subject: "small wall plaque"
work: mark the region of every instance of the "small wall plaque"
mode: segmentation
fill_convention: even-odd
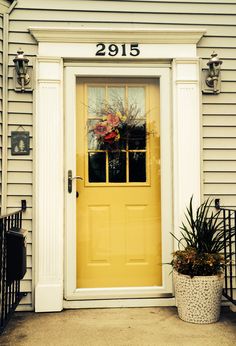
[[[30,144],[29,131],[12,131],[11,134],[11,153],[13,156],[16,155],[30,155]]]

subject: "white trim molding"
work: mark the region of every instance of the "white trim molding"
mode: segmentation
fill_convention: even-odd
[[[62,308],[63,294],[63,237],[64,225],[63,217],[64,211],[63,156],[64,149],[63,140],[63,106],[62,102],[63,98],[62,87],[63,82],[62,67],[62,60],[57,58],[51,59],[38,58],[37,63],[36,110],[35,131],[35,158],[36,162],[35,169],[35,191],[36,243],[35,250],[36,262],[35,274],[36,278],[35,295],[35,311],[39,312],[44,311],[60,311]]]
[[[78,74],[84,76],[151,76],[161,79],[161,132],[162,167],[165,171],[162,179],[163,227],[163,244],[164,262],[169,261],[172,244],[170,231],[177,233],[181,217],[190,196],[194,193],[196,204],[200,198],[200,125],[199,60],[196,55],[196,44],[204,34],[205,29],[178,30],[126,29],[108,28],[42,28],[29,28],[32,34],[39,43],[36,67],[37,71],[35,131],[35,186],[34,195],[36,236],[35,241],[35,311],[60,311],[63,307],[63,283],[64,277],[63,264],[67,268],[66,277],[72,278],[73,268],[69,262],[71,257],[75,264],[75,257],[63,252],[65,242],[71,241],[74,230],[66,231],[64,236],[64,203],[68,157],[64,157],[63,85],[63,59],[76,59],[74,64],[66,75],[66,83],[71,80],[74,84],[65,84],[67,88],[71,88],[69,98],[72,102],[68,108],[75,114],[75,79]],[[96,42],[139,43],[142,51],[138,62],[130,57],[105,57],[102,61],[95,53]],[[74,289],[75,276],[70,284],[66,283],[66,293],[71,300]],[[162,293],[170,292],[172,282],[170,276],[164,282]],[[172,60],[173,74],[173,81],[171,85],[169,64]],[[154,63],[159,60],[163,61],[163,66],[154,67]],[[76,306],[87,306],[85,302]],[[68,219],[68,205],[65,218]],[[73,229],[73,220],[69,221]],[[173,110],[171,119],[171,108],[173,104]],[[166,91],[170,100],[166,99]],[[162,121],[166,114],[168,118]],[[89,300],[87,305],[93,304]],[[72,307],[73,301],[68,305]],[[174,198],[171,197],[174,190]],[[66,196],[66,207],[68,200]],[[126,300],[128,306],[130,301]]]
[[[180,226],[184,218],[184,214],[192,196],[194,197],[194,205],[199,205],[201,197],[201,191],[200,187],[201,177],[201,159],[200,154],[201,150],[200,131],[200,86],[199,63],[199,59],[195,58],[191,59],[177,59],[173,61],[173,139],[174,151],[173,166],[174,172],[173,181],[174,187],[173,191],[174,197],[174,233],[179,239],[180,231]]]
[[[166,44],[196,44],[207,30],[205,28],[191,29],[152,29],[148,28],[142,29],[134,28],[97,28],[81,27],[77,28],[59,27],[30,27],[29,30],[33,37],[39,42],[48,42],[53,43],[57,42],[64,43],[93,43],[100,42],[127,43],[134,42],[150,44],[152,43],[157,44],[165,43]]]
[[[205,29],[149,29],[136,29],[124,28],[120,29],[114,28],[60,28],[30,27],[30,32],[39,43],[39,48],[38,52],[40,56],[58,56],[64,58],[91,59],[97,58],[95,60],[103,59],[104,55],[97,55],[98,47],[101,43],[105,46],[106,51],[110,43],[118,45],[118,51],[115,57],[112,55],[106,54],[105,58],[114,61],[114,58],[124,60],[135,60],[139,61],[145,59],[153,59],[157,58],[161,59],[186,58],[190,58],[196,55],[196,44],[205,33]],[[138,44],[139,54],[132,57],[129,53],[124,55],[121,48],[122,44],[127,44],[127,52],[132,44]]]

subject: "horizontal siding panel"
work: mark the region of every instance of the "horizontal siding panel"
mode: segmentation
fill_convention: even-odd
[[[236,57],[236,48],[227,48],[229,49],[221,48],[217,48],[217,52],[218,56],[222,59],[227,59],[225,58],[231,59],[235,59]],[[213,48],[209,48],[199,47],[198,45],[198,52],[199,52],[201,57],[204,58],[210,58],[213,50],[211,49]],[[236,16],[235,19],[236,21]],[[222,67],[223,69],[223,64]],[[224,67],[225,69],[225,66]]]
[[[236,114],[236,104],[234,105],[228,104],[227,106],[219,104],[220,105],[215,106],[204,104],[202,110],[203,114]]]
[[[24,113],[28,113],[28,114],[33,112],[33,106],[31,102],[26,103],[20,102],[9,102],[9,113],[15,113],[19,114]]]
[[[33,115],[31,113],[25,114],[11,114],[11,112],[8,116],[8,119],[9,125],[16,125],[14,126],[24,125],[26,126],[33,125]]]
[[[30,227],[22,227],[28,231],[27,236],[27,241],[28,243],[32,243],[32,237],[33,239],[32,235],[32,231],[28,228]]]
[[[31,292],[32,288],[32,284],[31,280],[23,280],[21,281],[20,290],[22,292]]]
[[[27,256],[26,263],[27,268],[32,268],[32,256]]]
[[[38,46],[35,44],[29,44],[26,42],[22,43],[21,43],[20,47],[25,53],[28,57],[31,55],[35,55],[37,54]],[[9,47],[9,54],[11,54],[12,55],[8,57],[12,60],[11,61],[12,67],[13,65],[13,60],[16,55],[17,50],[18,52],[19,47],[19,43],[11,43]],[[30,66],[30,63],[29,64]]]
[[[235,104],[236,106],[236,93],[232,93],[226,94],[228,93],[222,93],[221,91],[221,93],[217,95],[217,97],[214,96],[216,95],[204,95],[203,93],[203,99],[202,97],[203,104],[212,104],[217,106],[218,108],[218,104]]]
[[[27,208],[32,208],[32,197],[30,196],[26,196],[22,197],[18,196],[8,196],[7,201],[8,206],[11,208],[19,208],[20,210],[21,206],[21,198],[26,200],[27,206]],[[26,228],[27,230],[29,229],[27,228]]]
[[[228,195],[236,195],[236,183],[234,184],[231,183],[227,184],[226,183],[222,184],[215,184],[205,183],[204,186],[204,192],[205,194]],[[236,206],[236,203],[235,204]]]
[[[221,126],[217,127],[204,127],[203,130],[203,137],[208,138],[219,138],[217,139],[228,138],[226,139],[236,138],[236,127],[228,126],[230,127],[224,127]],[[235,141],[235,146],[236,144],[236,139]]]
[[[220,127],[229,126],[236,126],[236,114],[234,115],[216,115],[218,116],[210,115],[205,115],[203,118],[203,125],[208,126],[222,126]]]
[[[183,22],[187,24],[199,24],[204,25],[209,24],[217,25],[215,24],[228,25],[235,25],[235,16],[230,14],[231,15],[224,16],[216,14],[208,15],[210,14],[176,14],[176,9],[174,13],[138,13],[133,10],[131,13],[119,12],[112,15],[112,12],[100,12],[92,13],[94,12],[64,11],[50,11],[50,16],[48,11],[26,10],[18,10],[11,13],[11,20],[22,20],[49,21],[56,21],[67,22],[68,20],[73,21],[85,21],[90,22],[90,21],[99,23],[104,21],[113,23],[114,21],[121,22],[129,22],[137,23],[135,22],[156,23],[175,23],[182,24]]]
[[[236,160],[236,148],[232,150],[228,150],[224,149],[220,150],[211,149],[211,150],[205,148],[203,152],[203,158],[206,160]]]
[[[236,71],[224,71],[222,68],[221,77],[222,81],[236,81]],[[236,47],[236,42],[235,45]]]
[[[37,44],[35,38],[34,40],[33,36],[28,33],[28,29],[27,31],[23,33],[21,32],[10,32],[9,35],[9,43],[12,44],[16,43],[21,44],[21,43],[28,44]]]
[[[228,174],[228,172],[236,172],[236,160],[229,161],[223,160],[225,161],[221,161],[217,160],[213,161],[206,160],[203,164],[203,170],[206,172],[224,172],[224,174]],[[235,180],[236,182],[236,179]]]
[[[224,92],[230,92],[235,93],[236,91],[236,82],[222,82],[221,85],[221,91]]]
[[[22,227],[26,229],[30,232],[31,232],[32,228],[32,220],[30,219],[26,219],[26,215],[25,213],[27,212],[24,212],[23,215],[23,225]],[[28,234],[29,236],[29,233]]]
[[[218,149],[236,149],[236,139],[234,138],[205,138],[204,141],[204,148],[206,149],[208,148],[215,149],[213,148]]]
[[[223,171],[224,172],[212,172],[204,173],[204,182],[207,183],[212,183],[219,184],[229,183],[234,184],[236,181],[236,166],[235,168],[235,172],[229,172],[227,173]]]
[[[189,13],[216,14],[236,14],[236,6],[233,4],[221,4],[223,3],[214,4],[214,6],[209,6],[209,4],[200,3],[196,4],[187,2],[186,3],[178,2],[171,5],[171,1],[167,3],[161,1],[155,2],[148,2],[150,1],[143,2],[137,6],[136,2],[122,1],[122,6],[120,1],[77,1],[69,0],[65,1],[63,0],[39,1],[30,2],[30,4],[28,0],[20,0],[19,7],[23,9],[28,9],[32,10],[37,9],[43,10],[48,9],[52,10],[81,11],[99,11],[103,10],[115,12],[133,12],[138,13],[143,12],[156,13]]]
[[[33,163],[32,161],[20,160],[8,160],[8,171],[11,172],[31,172],[33,169]]]
[[[13,196],[32,196],[32,184],[8,184],[7,189],[7,194]]]
[[[32,244],[27,242],[26,250],[27,256],[32,256]]]
[[[32,102],[32,94],[30,93],[26,93],[28,92],[22,93],[16,92],[12,90],[10,90],[8,95],[8,99],[11,103],[11,101],[16,102],[24,102],[29,103],[27,102]]]
[[[24,184],[22,183],[32,184],[33,179],[32,177],[32,173],[28,172],[8,172],[8,181],[9,185],[11,183],[19,184],[17,183]]]
[[[7,200],[8,208],[15,209],[21,209],[21,201],[22,199],[26,200],[27,206],[27,208],[32,208],[32,196],[14,196],[8,195]],[[24,213],[25,218],[28,215]]]

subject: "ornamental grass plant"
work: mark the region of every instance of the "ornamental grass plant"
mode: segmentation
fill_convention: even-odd
[[[173,233],[172,236],[178,241],[179,249],[173,253],[173,259],[171,263],[173,269],[179,273],[191,276],[205,276],[220,275],[222,274],[227,263],[227,254],[225,254],[224,249],[228,247],[229,242],[235,242],[235,226],[226,226],[221,216],[221,210],[214,211],[212,205],[213,200],[208,199],[201,204],[197,209],[195,213],[193,209],[193,197],[191,197],[189,206],[185,214],[186,222],[183,222],[181,227],[181,237],[179,240]]]

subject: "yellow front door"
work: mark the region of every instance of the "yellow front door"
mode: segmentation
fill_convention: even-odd
[[[77,182],[77,288],[158,286],[162,285],[161,240],[161,214],[160,169],[159,85],[156,79],[98,78],[77,79],[77,114],[76,135],[77,175],[84,179]]]

